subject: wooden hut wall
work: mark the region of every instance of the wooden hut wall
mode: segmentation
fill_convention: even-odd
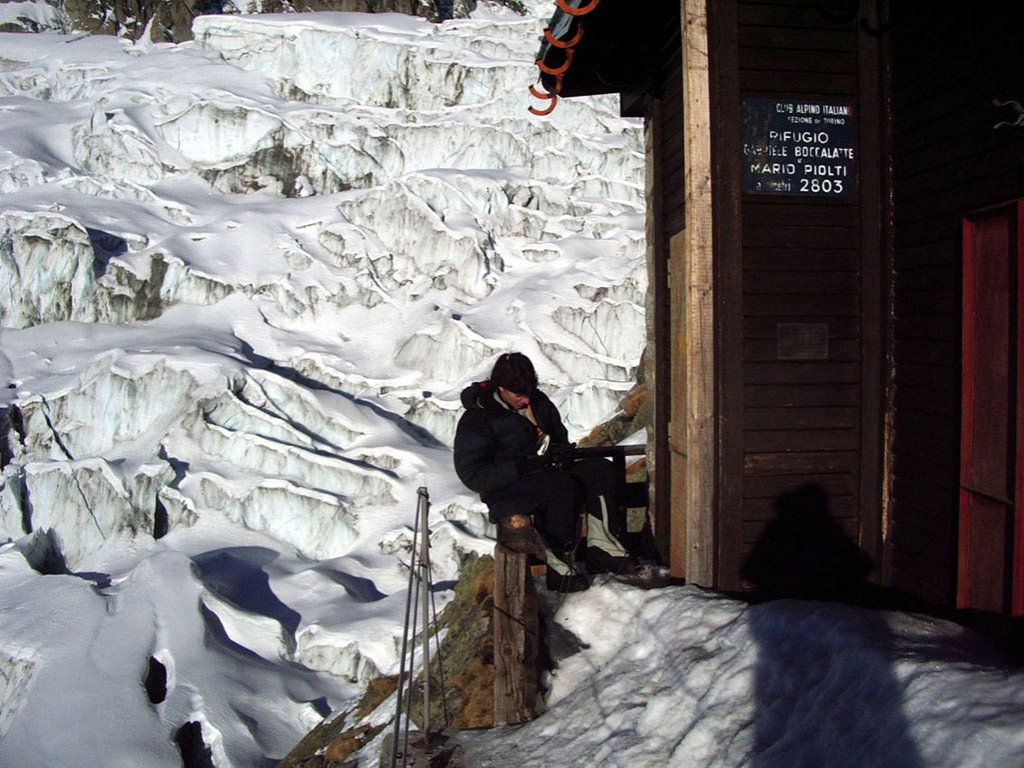
[[[1019,44],[1024,24],[1018,3],[974,8],[893,3],[889,33],[891,47],[894,265],[893,388],[891,523],[887,549],[892,585],[939,604],[951,604],[955,596],[960,422],[961,330],[961,231],[963,218],[972,212],[1024,196],[1024,116],[1009,100],[1024,103]]]
[[[678,328],[678,316],[673,320],[669,286],[669,254],[671,239],[684,228],[684,215],[683,106],[682,69],[679,14],[669,12],[665,18],[653,76],[653,100],[646,123],[649,159],[659,161],[649,166],[648,180],[650,209],[648,234],[651,263],[649,267],[653,314],[651,329],[655,342],[649,347],[654,350],[655,412],[655,454],[659,459],[653,478],[654,527],[659,551],[666,562],[670,561],[671,509],[672,498],[681,498],[680,487],[672,488],[672,458],[668,431],[671,418],[673,366],[671,355],[672,345],[659,340],[672,339],[673,328]]]
[[[714,4],[717,53],[713,58],[724,116],[715,151],[721,160],[720,188],[734,190],[732,202],[719,194],[716,240],[720,272],[719,351],[722,464],[719,527],[719,586],[740,588],[743,561],[777,513],[780,498],[810,482],[825,490],[830,515],[878,565],[881,558],[881,288],[882,245],[880,241],[876,48],[854,16],[836,19],[818,11],[822,4],[797,0],[740,1],[734,5]],[[739,101],[752,98],[787,99],[850,105],[855,118],[856,191],[841,195],[741,193]],[[782,352],[782,326],[825,330],[826,349],[792,357]],[[729,104],[728,93],[740,96]]]

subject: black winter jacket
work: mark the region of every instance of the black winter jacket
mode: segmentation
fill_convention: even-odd
[[[468,386],[461,394],[461,400],[466,409],[458,424],[454,445],[454,464],[457,475],[468,488],[478,493],[483,501],[487,502],[490,493],[516,482],[521,476],[518,464],[521,460],[535,453],[540,430],[550,435],[552,444],[568,444],[568,435],[557,409],[545,394],[538,391],[532,392],[530,406],[538,425],[533,424],[528,418],[507,408],[495,400],[496,389],[486,381]]]

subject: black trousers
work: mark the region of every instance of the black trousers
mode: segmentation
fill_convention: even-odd
[[[492,520],[498,522],[514,514],[532,515],[536,527],[553,551],[562,554],[567,552],[575,545],[579,532],[579,510],[585,498],[583,486],[574,476],[560,469],[548,468],[525,475],[517,482],[488,494],[486,501]]]
[[[515,483],[488,494],[486,501],[493,521],[497,522],[514,514],[532,515],[536,527],[552,549],[559,554],[566,553],[575,546],[579,538],[581,516],[585,508],[593,515],[600,517],[599,497],[604,496],[606,503],[614,507],[617,484],[613,464],[606,459],[593,458],[577,461],[566,469],[548,468],[528,474]]]
[[[568,469],[569,473],[576,477],[584,489],[585,496],[584,501],[587,513],[598,518],[602,518],[600,497],[603,497],[605,503],[610,511],[617,509],[618,480],[614,463],[610,459],[598,458],[588,458],[574,462]],[[613,533],[620,536],[622,532],[613,526]],[[616,522],[613,518],[612,523]]]

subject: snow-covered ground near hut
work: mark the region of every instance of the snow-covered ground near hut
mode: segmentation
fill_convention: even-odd
[[[642,135],[638,123],[619,118],[614,99],[565,100],[544,120],[527,113],[540,29],[554,4],[532,0],[530,19],[482,3],[472,19],[434,25],[405,16],[348,14],[200,17],[192,44],[155,45],[77,34],[0,35],[0,457],[0,765],[180,766],[178,740],[199,731],[217,768],[274,765],[321,717],[351,705],[372,675],[397,672],[416,489],[429,488],[435,584],[441,604],[463,558],[492,548],[483,508],[453,477],[450,449],[461,387],[484,376],[498,353],[521,348],[536,361],[543,384],[578,436],[611,414],[632,382],[642,349],[645,292]],[[685,587],[643,592],[611,582],[563,603],[558,620],[591,645],[556,670],[547,714],[524,729],[478,736],[494,765],[541,764],[756,766],[845,764],[1018,766],[1024,764],[1022,676],[998,667],[954,627],[900,614],[882,617],[835,607],[783,603],[753,608]],[[892,752],[870,745],[862,762],[828,728],[893,743]]]
[[[661,766],[732,768],[953,768],[1014,767],[1024,765],[1024,673],[1008,669],[976,635],[953,623],[924,616],[824,603],[784,600],[753,606],[690,586],[643,591],[605,579],[590,590],[568,596],[558,611],[558,622],[590,646],[560,662],[550,681],[549,710],[535,721],[519,727],[464,733],[467,765],[482,768],[511,768],[524,765]]]

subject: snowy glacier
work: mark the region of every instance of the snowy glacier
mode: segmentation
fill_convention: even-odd
[[[551,0],[530,0],[526,19],[480,0],[471,19],[434,25],[406,16],[345,14],[202,17],[190,44],[150,44],[82,34],[0,35],[0,766],[246,767],[275,765],[313,726],[350,708],[372,676],[397,672],[418,489],[430,491],[431,573],[439,608],[466,558],[494,546],[484,508],[454,479],[450,449],[464,384],[485,377],[496,354],[520,348],[536,360],[544,387],[578,436],[611,414],[632,384],[642,347],[645,302],[643,145],[639,123],[621,119],[613,99],[566,99],[545,119],[528,116],[534,57]],[[462,733],[466,763],[476,766],[562,765],[702,766],[848,765],[863,768],[1017,768],[1024,763],[1024,680],[969,631],[933,617],[794,600],[754,606],[691,586],[643,590],[599,576],[589,591],[557,598],[555,619],[563,645],[572,634],[584,641],[546,679],[548,711],[527,726]],[[377,764],[382,735],[360,753],[361,764]],[[36,3],[6,3],[0,14],[26,6],[42,20],[47,11]],[[394,697],[369,718],[385,724],[394,710]]]
[[[59,764],[75,743],[82,759],[107,765],[181,765],[175,737],[196,723],[219,768],[273,763],[324,715],[347,705],[373,674],[396,672],[407,561],[418,487],[430,489],[436,581],[451,581],[468,553],[490,551],[484,508],[454,479],[450,451],[463,386],[485,377],[497,354],[517,348],[529,354],[577,437],[613,413],[634,379],[644,337],[643,141],[639,122],[619,118],[616,99],[573,100],[543,120],[528,114],[535,53],[548,3],[536,2],[527,18],[481,2],[473,18],[436,25],[405,15],[340,13],[198,17],[190,44],[157,44],[81,34],[0,35],[0,395],[3,469],[0,497],[0,764]],[[97,708],[74,703],[92,690],[116,689],[116,698]],[[160,701],[146,700],[156,668],[168,677]],[[49,708],[65,678],[77,683],[58,711]]]

